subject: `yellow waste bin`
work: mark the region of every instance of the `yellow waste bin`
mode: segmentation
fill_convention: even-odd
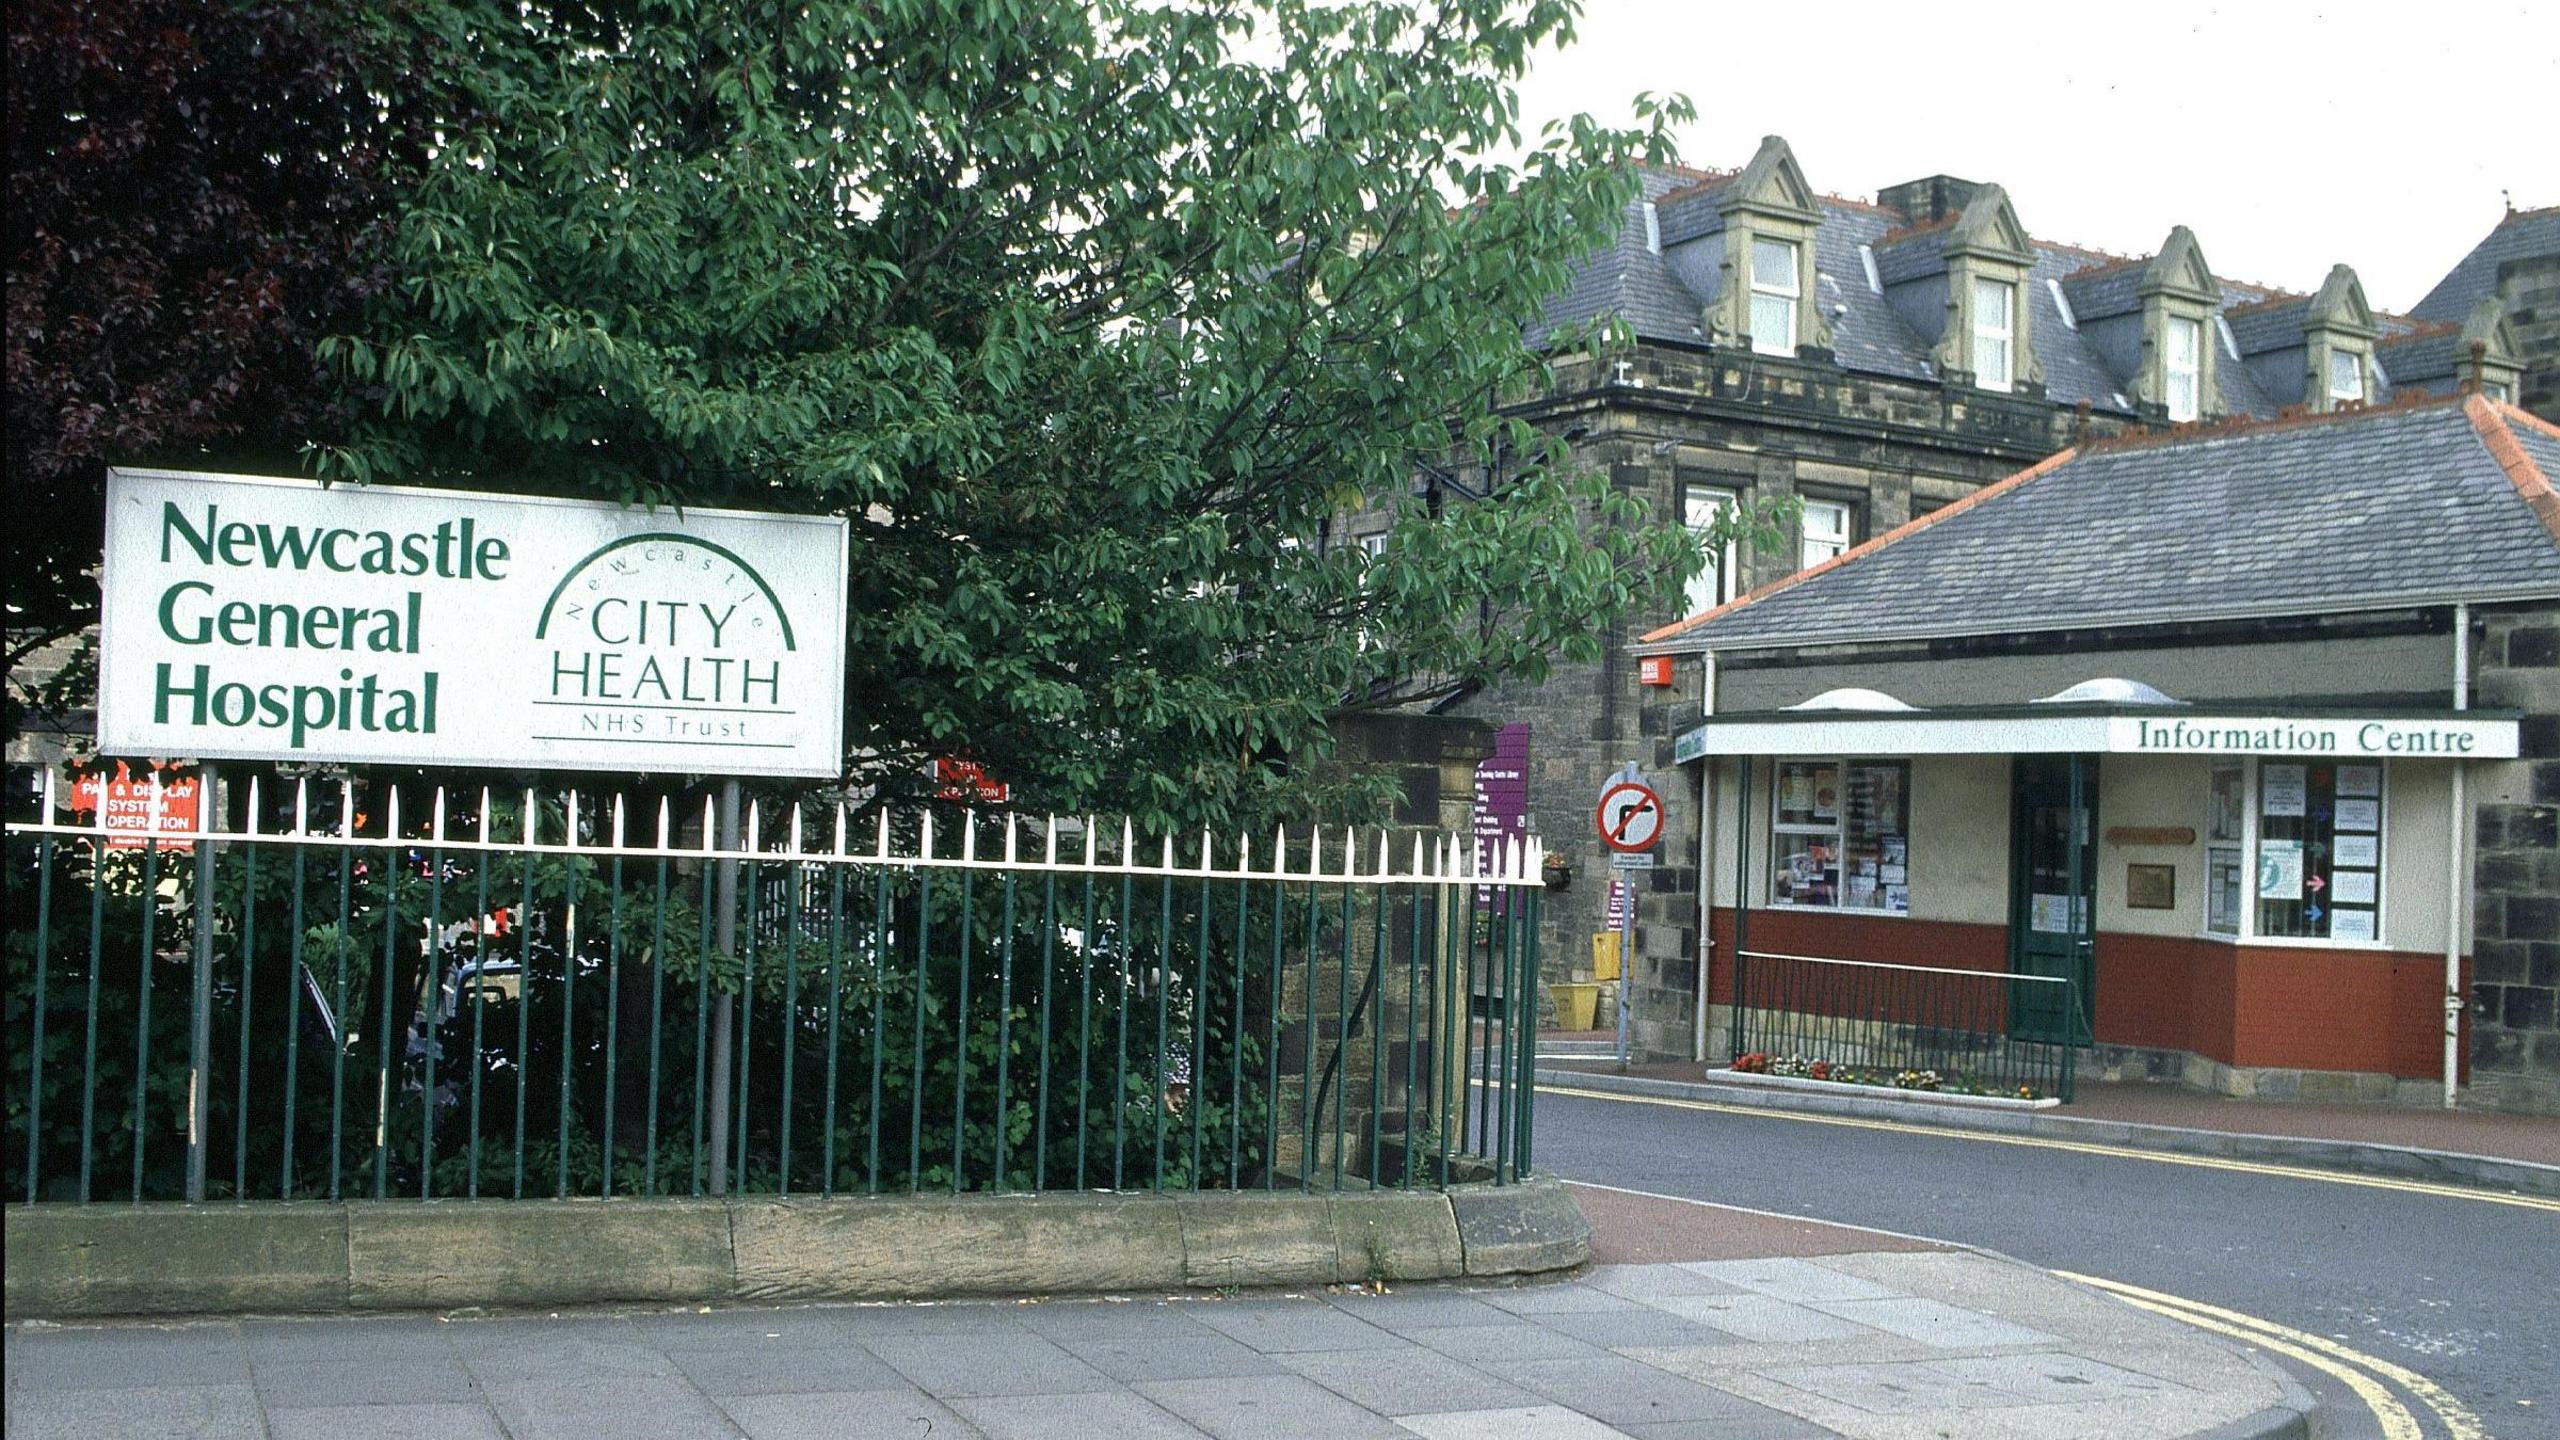
[[[1624,937],[1619,931],[1594,932],[1592,936],[1593,976],[1594,981],[1611,981],[1619,978],[1622,941]]]
[[[1557,1028],[1569,1031],[1586,1031],[1596,1028],[1597,1006],[1600,987],[1597,983],[1562,983],[1549,986],[1557,1014]]]

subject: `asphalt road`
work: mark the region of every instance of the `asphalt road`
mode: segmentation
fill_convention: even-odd
[[[2453,1395],[2499,1440],[2560,1440],[2560,1213],[2417,1191],[2352,1185],[2253,1168],[2213,1169],[2163,1163],[2135,1152],[2100,1154],[2018,1146],[1946,1131],[1837,1125],[1773,1114],[1741,1114],[1547,1093],[1538,1100],[1537,1165],[1565,1178],[1880,1228],[1986,1247],[2045,1267],[2108,1279],[2226,1308],[2337,1341],[2415,1372]],[[2330,1402],[2334,1436],[2389,1434],[2337,1379],[2290,1365]],[[2412,1403],[2425,1437],[2455,1435],[2436,1414]]]

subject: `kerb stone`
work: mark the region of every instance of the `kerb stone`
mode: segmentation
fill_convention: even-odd
[[[728,1212],[718,1201],[617,1199],[480,1203],[353,1202],[346,1206],[349,1305],[355,1308],[446,1308],[473,1305],[547,1305],[635,1301],[676,1302],[720,1296],[730,1291],[732,1277]]]
[[[8,1318],[236,1312],[295,1312],[344,1308],[349,1288],[347,1228],[344,1210],[327,1206],[266,1206],[251,1210],[225,1205],[65,1206],[9,1206],[5,1218],[5,1307]]]
[[[818,1201],[741,1201],[735,1207],[736,1297],[743,1299],[894,1299],[1179,1288],[1186,1277],[1182,1218],[1173,1198],[1155,1195],[865,1197]]]
[[[1198,1288],[1283,1286],[1333,1283],[1343,1277],[1341,1251],[1335,1230],[1332,1203],[1326,1195],[1282,1193],[1187,1197],[1180,1205],[1184,1260],[1184,1284]]]
[[[1448,1195],[1418,1190],[1334,1195],[1331,1206],[1341,1279],[1354,1282],[1371,1279],[1415,1280],[1452,1278],[1466,1273],[1466,1256]]]
[[[1559,1182],[1541,1175],[1510,1186],[1474,1185],[1452,1188],[1448,1194],[1464,1256],[1464,1271],[1469,1276],[1534,1273],[1571,1268],[1589,1261],[1591,1245],[1591,1227],[1570,1194]]]

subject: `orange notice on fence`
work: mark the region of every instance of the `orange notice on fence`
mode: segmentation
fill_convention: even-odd
[[[141,849],[147,844],[145,836],[154,831],[164,834],[193,832],[198,825],[200,784],[196,775],[156,769],[144,778],[133,778],[126,763],[118,760],[112,780],[97,771],[75,771],[67,804],[75,815],[103,811],[103,828],[109,832],[109,849]],[[190,843],[167,848],[192,848]]]

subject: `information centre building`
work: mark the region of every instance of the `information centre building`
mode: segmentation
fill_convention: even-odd
[[[1670,657],[1687,712],[1673,745],[1701,887],[1696,1049],[1711,1061],[1730,1056],[1736,951],[1884,965],[2073,979],[2086,1064],[2098,1075],[2172,1080],[2235,1094],[2560,1108],[2560,1039],[2550,998],[2560,957],[2560,844],[2560,429],[2477,394],[2084,444],[1813,567],[1641,638],[1638,654]],[[2054,1025],[2018,1001],[2007,1023]]]

